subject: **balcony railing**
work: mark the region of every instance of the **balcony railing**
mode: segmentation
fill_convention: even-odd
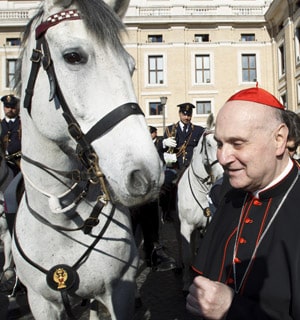
[[[0,20],[18,20],[16,21],[23,20],[28,20],[29,18],[29,10],[14,10],[16,11],[10,10],[0,10]]]
[[[129,9],[126,16],[131,18],[135,17],[144,16],[161,16],[159,17],[168,16],[189,16],[194,15],[209,16],[213,15],[218,16],[247,16],[264,15],[268,8],[268,6],[238,6],[221,5],[217,6],[169,6],[141,7],[137,6],[133,7],[129,7]]]

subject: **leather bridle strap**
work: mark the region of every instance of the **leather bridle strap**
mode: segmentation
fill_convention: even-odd
[[[90,143],[95,140],[101,136],[110,129],[127,117],[131,115],[135,115],[139,114],[144,115],[143,111],[142,111],[137,103],[127,103],[122,105],[115,109],[105,116],[100,120],[87,132],[85,136],[88,143]]]

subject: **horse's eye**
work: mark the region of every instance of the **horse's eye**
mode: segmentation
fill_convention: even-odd
[[[87,60],[83,58],[82,55],[81,55],[77,52],[71,52],[69,53],[64,54],[64,56],[63,56],[66,62],[70,64],[78,64],[83,63]]]

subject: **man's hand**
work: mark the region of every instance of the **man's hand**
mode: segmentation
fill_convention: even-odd
[[[203,317],[206,319],[217,320],[224,319],[229,309],[233,299],[234,293],[232,289],[228,286],[222,283],[210,280],[202,276],[199,276],[194,279],[193,283],[189,289],[189,294],[187,297],[187,302],[186,306],[188,310],[192,313]]]
[[[175,163],[177,162],[177,158],[175,153],[171,154],[171,153],[164,152],[163,156],[164,158],[164,162],[165,160],[166,164],[170,164]]]
[[[170,147],[176,147],[177,145],[176,140],[174,138],[170,137],[169,138],[163,139],[162,144],[163,142],[163,148]]]

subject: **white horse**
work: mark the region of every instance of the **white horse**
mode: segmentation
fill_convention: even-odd
[[[120,19],[127,10],[129,0],[60,0],[45,0],[39,12],[30,23],[26,32],[25,44],[22,56],[21,89],[21,100],[25,105],[21,107],[22,129],[22,157],[21,166],[25,184],[25,194],[20,204],[15,223],[13,243],[13,254],[18,277],[27,288],[29,304],[34,318],[39,320],[75,318],[73,307],[83,300],[94,300],[105,305],[112,319],[133,320],[135,289],[135,278],[138,265],[137,251],[131,228],[130,216],[126,207],[135,206],[157,198],[163,179],[162,165],[151,139],[144,116],[136,102],[131,76],[134,69],[134,61],[125,51],[118,37],[123,27]],[[99,311],[97,318],[102,319]]]
[[[180,224],[181,256],[182,262],[184,266],[183,271],[183,292],[187,291],[191,282],[190,273],[190,266],[197,249],[197,239],[199,239],[199,229],[204,232],[211,218],[211,212],[208,199],[208,194],[213,183],[223,175],[223,167],[218,163],[216,155],[217,144],[213,136],[213,130],[206,130],[199,141],[198,145],[194,148],[193,155],[191,162],[179,181],[177,195],[177,206]]]

